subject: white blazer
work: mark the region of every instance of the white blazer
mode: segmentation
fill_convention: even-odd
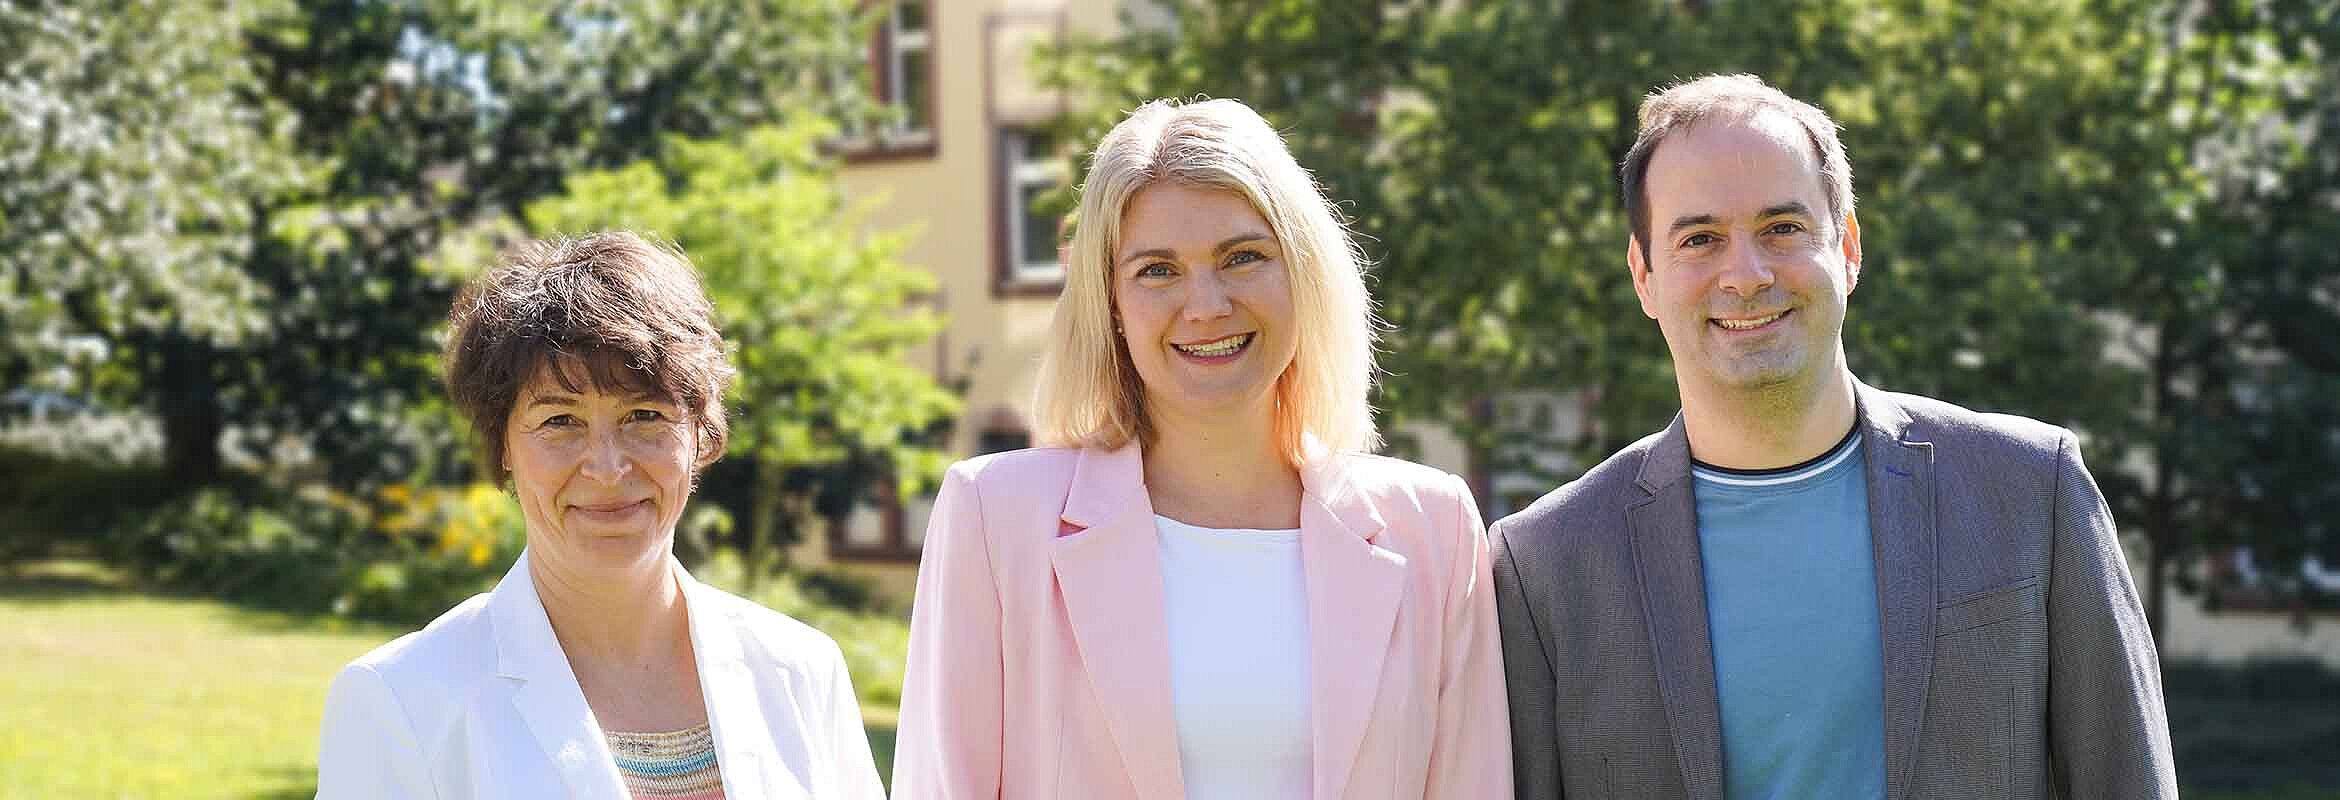
[[[425,627],[376,649],[345,667],[331,685],[322,726],[318,781],[320,798],[488,798],[561,797],[627,800],[625,786],[532,584],[525,552],[493,591],[467,600]],[[695,580],[676,563],[725,794],[728,800],[799,798],[883,800],[881,789],[841,651],[831,638],[793,619]]]

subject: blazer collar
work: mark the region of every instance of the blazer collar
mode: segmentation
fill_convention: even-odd
[[[1079,652],[1103,704],[1108,728],[1141,798],[1168,800],[1184,796],[1170,685],[1163,579],[1152,507],[1144,485],[1142,451],[1134,443],[1112,451],[1083,450],[1074,470],[1052,559]],[[1314,796],[1341,797],[1362,745],[1403,590],[1406,558],[1373,543],[1387,526],[1366,497],[1354,487],[1343,458],[1314,445],[1302,476],[1301,539],[1309,625]]]
[[[1644,457],[1635,483],[1644,491],[1654,495],[1689,478],[1691,460],[1684,416],[1679,412],[1655,439]]]
[[[517,681],[511,700],[565,784],[568,796],[625,800],[628,796],[610,751],[549,621],[530,574],[525,550],[488,599],[501,677]],[[763,754],[775,752],[752,673],[746,664],[736,625],[723,614],[718,590],[698,582],[669,555],[669,569],[683,592],[694,655],[726,795],[736,799],[789,796],[767,780]]]
[[[553,630],[529,572],[529,555],[525,550],[488,598],[497,651],[499,677],[518,681],[510,698],[546,757],[562,779],[567,796],[605,800],[625,800],[628,796],[611,754]]]
[[[1889,799],[1907,798],[1934,657],[1934,520],[1933,445],[1893,396],[1856,381],[1856,415],[1862,441],[1884,658],[1884,725]],[[1719,715],[1686,429],[1679,415],[1651,442],[1635,481],[1649,496],[1628,506],[1627,519],[1660,685],[1689,797],[1721,798],[1721,752]]]

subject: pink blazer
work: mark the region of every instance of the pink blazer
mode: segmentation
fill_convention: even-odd
[[[1115,451],[1034,449],[970,459],[950,469],[930,519],[915,603],[892,786],[896,800],[1035,798],[1181,800],[1184,796],[1170,689],[1163,578],[1139,450],[1133,445]],[[1315,798],[1358,800],[1511,797],[1508,719],[1486,540],[1466,483],[1434,469],[1383,457],[1345,454],[1304,469],[1301,535],[1308,612]]]

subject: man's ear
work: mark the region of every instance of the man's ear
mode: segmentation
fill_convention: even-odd
[[[1635,290],[1644,314],[1651,319],[1657,319],[1655,307],[1649,286],[1650,271],[1648,262],[1638,237],[1628,234],[1628,265]]]
[[[1846,213],[1841,225],[1840,247],[1846,266],[1846,290],[1848,294],[1857,286],[1860,272],[1863,254],[1860,235],[1860,229],[1855,213]]]

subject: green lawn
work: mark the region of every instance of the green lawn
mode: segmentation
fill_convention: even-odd
[[[331,678],[345,662],[404,631],[249,611],[211,601],[142,594],[124,589],[98,570],[79,564],[48,564],[12,575],[0,574],[0,783],[0,798],[305,798],[314,795],[315,745],[324,696]],[[870,711],[872,737],[885,769],[893,745],[892,711]]]

